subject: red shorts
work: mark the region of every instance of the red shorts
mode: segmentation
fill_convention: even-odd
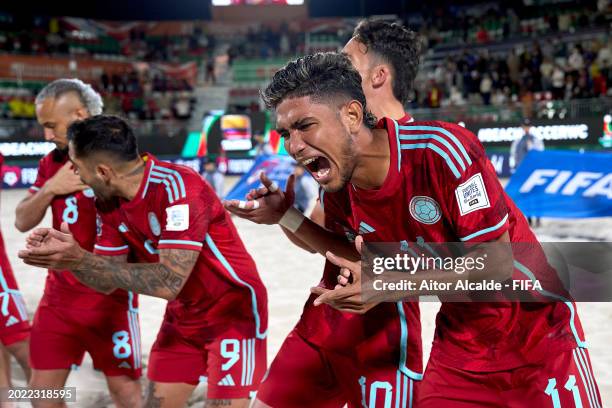
[[[203,341],[194,340],[192,336],[186,338],[175,325],[164,322],[151,351],[147,373],[149,380],[156,382],[197,384],[204,381],[208,382],[207,397],[211,399],[230,399],[249,398],[258,387],[267,367],[266,339],[254,338],[254,330],[244,330],[233,327],[223,330],[212,339]]]
[[[577,349],[561,352],[556,356],[542,363],[521,367],[506,371],[492,372],[474,372],[444,365],[443,363],[430,359],[415,404],[416,408],[439,408],[509,407],[513,408],[536,407],[567,408],[573,407],[602,408],[600,394],[593,373],[587,349],[575,348]]]
[[[342,354],[325,350],[308,342],[294,330],[287,337],[272,364],[257,393],[257,398],[273,408],[307,407],[328,408],[343,407],[346,403],[350,407],[411,407],[420,381],[409,377],[399,370],[396,358],[390,359],[384,354],[389,354],[382,348],[381,358],[364,360],[361,356],[371,353],[354,350],[346,354]]]
[[[5,254],[0,253],[0,340],[4,346],[8,346],[14,343],[25,340],[30,336],[30,325],[24,300],[19,290],[11,267]]]
[[[140,332],[138,310],[131,307],[123,309],[113,308],[80,309],[46,304],[41,300],[33,321],[30,344],[30,358],[32,367],[39,370],[68,369],[80,365],[86,351],[92,356],[94,368],[102,371],[107,376],[125,375],[137,380],[141,374]]]

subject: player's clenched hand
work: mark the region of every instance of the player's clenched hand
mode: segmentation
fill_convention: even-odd
[[[233,214],[259,224],[276,224],[293,204],[295,196],[294,187],[295,177],[292,175],[288,178],[286,190],[283,192],[274,181],[271,181],[263,171],[260,176],[263,187],[251,190],[246,197],[248,201],[234,200],[228,200],[224,201],[225,208]]]
[[[48,180],[45,186],[53,195],[65,195],[84,190],[89,187],[81,181],[80,177],[76,174],[70,161],[66,162],[52,178]]]
[[[361,314],[365,313],[378,304],[374,302],[363,302],[361,279],[361,261],[353,262],[341,257],[335,255],[328,251],[326,254],[327,259],[335,265],[341,268],[338,282],[340,283],[332,290],[320,287],[314,287],[310,289],[312,293],[319,295],[314,302],[315,306],[325,303],[332,307],[341,311]],[[363,240],[359,235],[355,242],[356,248],[360,254]],[[352,277],[352,282],[349,282],[349,277]]]
[[[18,256],[23,259],[26,264],[43,268],[58,269],[73,269],[80,263],[84,255],[84,252],[79,245],[70,232],[66,223],[62,223],[61,231],[48,228],[40,228],[33,231],[26,240],[26,249],[19,251]]]

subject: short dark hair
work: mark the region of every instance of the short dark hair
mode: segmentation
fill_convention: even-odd
[[[360,21],[354,30],[353,37],[358,41],[366,46],[367,52],[373,52],[390,65],[394,72],[392,87],[394,96],[405,105],[409,100],[415,79],[417,75],[424,44],[419,35],[398,23],[371,18]]]
[[[260,95],[268,109],[275,109],[284,99],[308,96],[317,101],[324,101],[343,96],[360,102],[364,111],[363,120],[365,125],[371,128],[376,124],[376,118],[367,109],[366,101],[362,86],[361,76],[352,65],[347,56],[336,52],[327,52],[304,56],[290,62],[284,67],[275,73],[270,83]]]
[[[69,142],[72,142],[75,153],[79,157],[86,157],[94,153],[102,152],[109,153],[121,161],[130,161],[138,158],[138,150],[135,136],[132,130],[126,121],[118,116],[108,115],[97,115],[78,121],[73,122],[69,127],[67,133]]]

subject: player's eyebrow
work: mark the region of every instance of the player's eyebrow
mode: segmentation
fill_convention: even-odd
[[[316,119],[312,117],[304,117],[306,118],[301,118],[295,121],[289,125],[289,129],[297,129],[304,125],[304,121],[305,122]],[[288,130],[283,127],[279,127],[275,129],[279,134],[286,130]]]

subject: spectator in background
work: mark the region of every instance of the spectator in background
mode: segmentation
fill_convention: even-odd
[[[219,198],[222,198],[224,194],[224,176],[218,169],[216,164],[214,160],[208,159],[205,164],[203,177],[211,186]]]
[[[489,74],[484,74],[481,80],[480,85],[480,93],[483,100],[483,104],[486,105],[490,105],[491,101],[491,95],[493,86],[493,82]]]
[[[212,57],[209,57],[206,63],[206,68],[205,83],[214,85],[216,84],[215,67],[214,57],[210,56]]]
[[[557,64],[555,64],[552,73],[552,91],[554,99],[563,99],[565,92],[565,73],[563,69]]]
[[[513,141],[510,151],[510,163],[511,171],[514,172],[520,165],[524,159],[531,150],[540,151],[544,151],[544,142],[542,140],[531,133],[531,123],[529,119],[524,119],[522,126],[523,133],[522,137]],[[533,227],[540,227],[540,219],[535,217],[528,217],[529,225]]]
[[[318,194],[318,183],[305,170],[301,165],[296,165],[294,170],[295,180],[294,190],[295,194],[294,206],[303,213],[307,215],[307,210],[310,211],[315,200]]]

